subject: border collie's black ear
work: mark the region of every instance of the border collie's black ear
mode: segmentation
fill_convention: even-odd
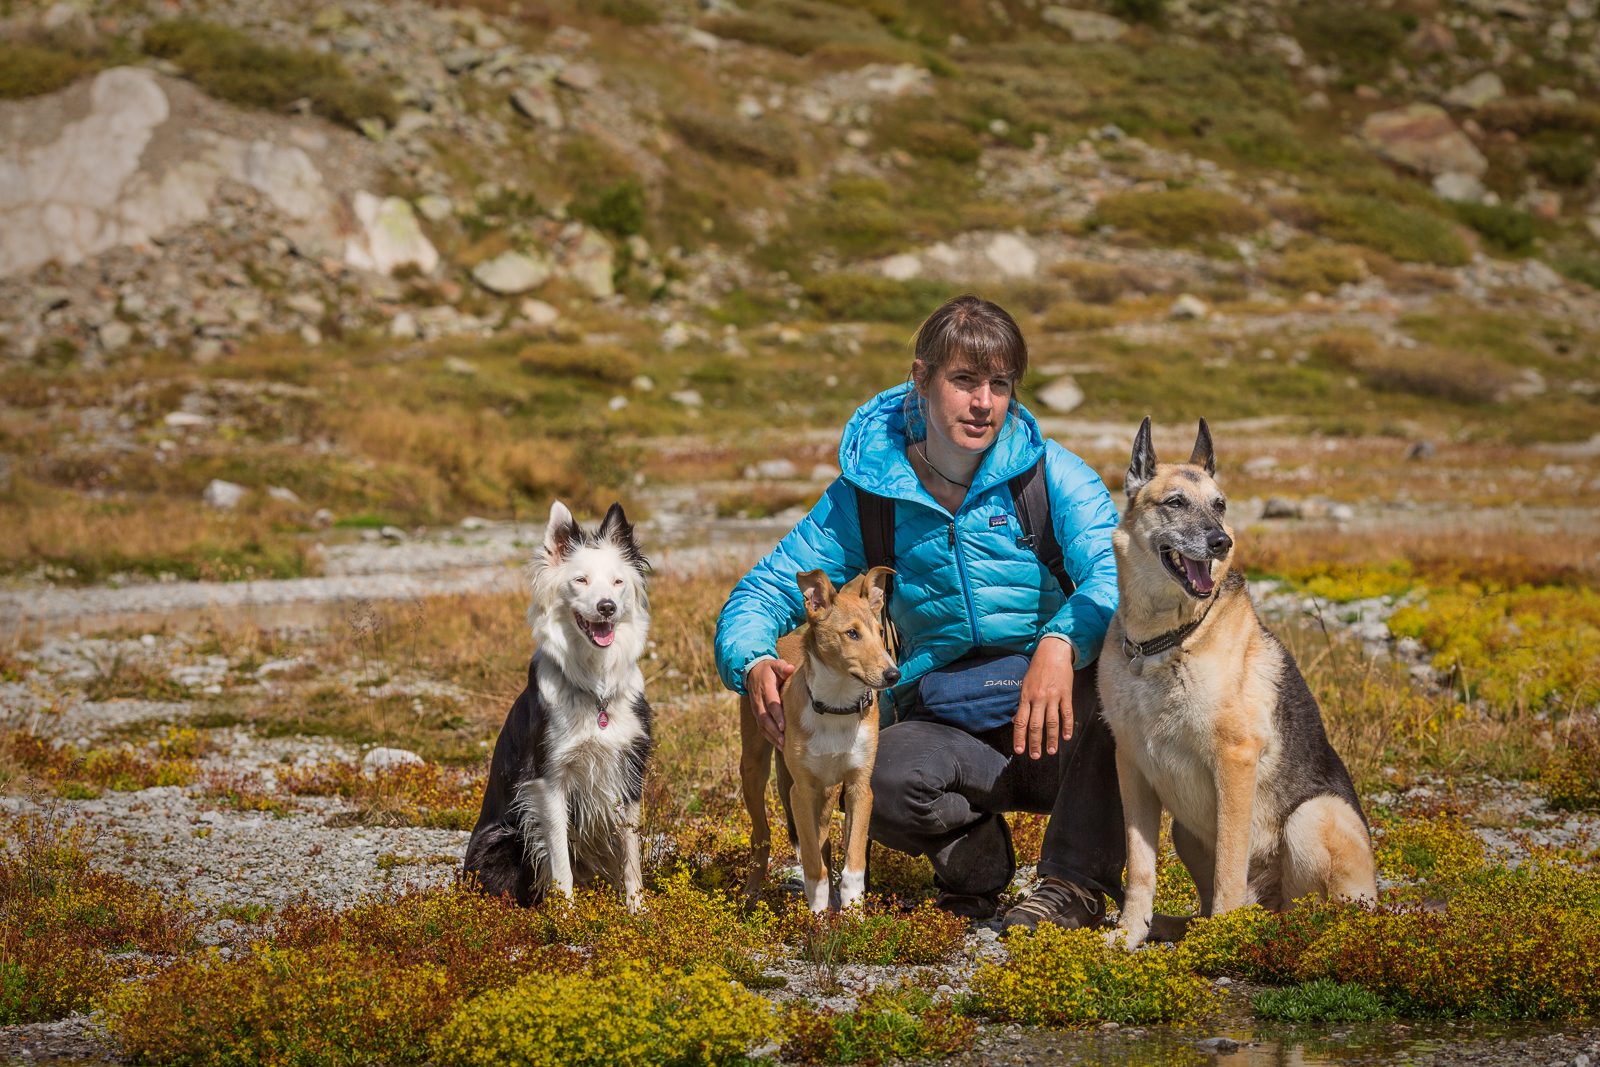
[[[642,572],[648,568],[648,562],[642,554],[634,537],[634,528],[626,518],[624,510],[620,502],[614,502],[608,510],[598,531],[599,538],[610,543],[619,550],[633,567]]]
[[[1199,421],[1197,439],[1191,456],[1188,462],[1192,465],[1203,467],[1209,476],[1214,476],[1216,471],[1216,462],[1211,435],[1206,420],[1202,417]]]
[[[835,588],[824,570],[797,573],[796,578],[804,599],[808,620],[831,606],[836,596]]]
[[[568,508],[557,499],[552,504],[543,544],[544,561],[552,566],[560,563],[573,547],[582,541],[582,532]]]
[[[1152,422],[1150,417],[1146,416],[1135,438],[1129,467],[1124,482],[1124,492],[1131,501],[1143,487],[1155,476],[1157,460],[1152,440]]]

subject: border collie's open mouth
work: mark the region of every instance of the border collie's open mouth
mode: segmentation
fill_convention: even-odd
[[[1210,596],[1216,587],[1212,577],[1210,561],[1190,559],[1171,547],[1164,547],[1158,552],[1165,567],[1182,586],[1189,595],[1197,599],[1204,599]]]
[[[591,621],[586,619],[579,613],[575,611],[574,617],[578,626],[591,641],[595,645],[599,647],[608,647],[615,640],[615,622],[610,620]]]

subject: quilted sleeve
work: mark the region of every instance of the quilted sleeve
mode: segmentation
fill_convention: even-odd
[[[716,664],[720,677],[729,689],[743,693],[746,671],[757,659],[774,656],[776,639],[801,625],[805,618],[803,602],[796,579],[797,574],[818,569],[824,570],[837,588],[866,569],[854,487],[841,478],[836,479],[804,519],[734,587],[719,616],[715,642]]]
[[[1054,441],[1047,441],[1046,474],[1055,532],[1063,551],[1066,570],[1077,589],[1042,630],[1046,634],[1058,634],[1067,638],[1077,651],[1079,669],[1097,658],[1119,599],[1112,534],[1120,519],[1108,489],[1089,465]]]

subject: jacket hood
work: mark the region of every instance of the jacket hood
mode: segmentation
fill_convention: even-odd
[[[911,384],[907,382],[877,395],[857,410],[842,433],[838,462],[843,477],[852,484],[877,495],[941,508],[925,490],[906,456],[907,444],[924,439],[926,430]],[[1025,471],[1037,462],[1044,449],[1044,438],[1032,414],[1013,395],[1001,434],[985,455],[967,498],[974,501],[982,492]]]

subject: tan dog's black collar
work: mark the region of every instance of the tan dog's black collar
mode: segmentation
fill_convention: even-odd
[[[807,684],[807,694],[811,707],[820,714],[843,715],[862,715],[870,705],[873,692],[870,688],[865,690],[860,700],[856,706],[840,707],[825,705],[817,701]]]

